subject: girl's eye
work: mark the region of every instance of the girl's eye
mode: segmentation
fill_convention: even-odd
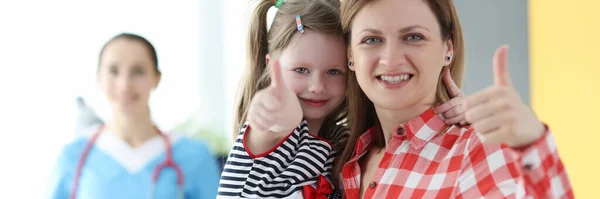
[[[363,43],[370,44],[377,43],[381,42],[381,40],[377,38],[373,37],[369,37],[365,38],[362,42]]]
[[[295,70],[297,73],[304,74],[308,72],[309,71],[305,68],[296,68]]]

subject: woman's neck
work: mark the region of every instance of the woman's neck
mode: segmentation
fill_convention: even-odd
[[[405,108],[395,109],[389,110],[391,109],[386,109],[379,107],[375,107],[378,118],[385,138],[386,145],[391,139],[395,129],[398,125],[403,124],[420,115],[432,107],[431,105],[423,104],[419,104],[415,105],[412,105]]]
[[[318,136],[320,129],[324,121],[324,119],[305,119],[307,123],[310,135]]]
[[[147,114],[129,115],[117,114],[113,114],[113,118],[112,121],[108,122],[107,125],[111,132],[129,144],[132,148],[136,148],[140,146],[146,142],[146,141],[155,136],[159,133],[155,128],[150,118],[149,110]]]

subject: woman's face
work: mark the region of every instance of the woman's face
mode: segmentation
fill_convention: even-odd
[[[114,110],[124,114],[129,114],[137,112],[148,107],[148,101],[150,93],[157,85],[160,79],[160,75],[155,70],[153,61],[149,51],[142,43],[134,40],[124,39],[116,39],[106,46],[100,60],[100,64],[98,74],[99,83],[105,95]]]
[[[357,13],[352,23],[349,59],[355,63],[349,68],[355,72],[357,80],[361,88],[376,107],[386,109],[397,109],[409,107],[419,104],[433,104],[437,86],[442,67],[447,65],[451,62],[446,60],[446,56],[453,56],[452,41],[442,39],[440,27],[435,15],[425,1],[415,0],[378,0],[367,4]]]

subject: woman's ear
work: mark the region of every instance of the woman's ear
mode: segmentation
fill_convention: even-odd
[[[449,66],[453,59],[454,53],[453,43],[452,39],[447,39],[444,45],[445,47],[445,52],[443,56],[444,62],[443,61],[444,65],[442,66]]]
[[[157,73],[159,74],[156,74],[154,87],[152,88],[156,89],[160,83],[162,75],[161,77],[161,73]]]

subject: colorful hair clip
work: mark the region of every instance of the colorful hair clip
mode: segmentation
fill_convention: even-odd
[[[296,17],[296,22],[298,31],[301,33],[305,32],[304,31],[304,27],[303,27],[300,15],[298,14]]]
[[[278,8],[280,7],[284,0],[279,0],[275,3],[275,7]]]

